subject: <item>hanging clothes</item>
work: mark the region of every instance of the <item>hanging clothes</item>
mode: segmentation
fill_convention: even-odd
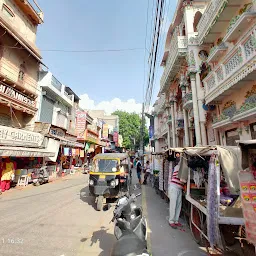
[[[212,156],[209,166],[208,181],[207,202],[207,232],[209,240],[210,245],[213,249],[215,245],[221,245],[220,233],[219,228],[218,218],[219,214],[219,207],[217,186],[217,182],[219,182],[217,179],[217,174],[220,170],[220,165],[218,159],[215,158],[215,156]]]

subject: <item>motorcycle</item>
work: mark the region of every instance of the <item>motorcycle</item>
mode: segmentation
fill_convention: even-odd
[[[47,166],[44,166],[39,169],[34,170],[31,174],[31,178],[33,183],[33,185],[38,186],[49,182],[49,174],[47,168]]]
[[[119,198],[117,202],[116,206],[113,212],[113,217],[111,221],[115,223],[114,234],[117,239],[117,241],[114,247],[111,256],[123,256],[127,255],[136,256],[149,256],[149,253],[147,251],[147,224],[146,220],[142,215],[142,209],[135,204],[136,198],[141,195],[141,193],[137,195],[126,195]]]

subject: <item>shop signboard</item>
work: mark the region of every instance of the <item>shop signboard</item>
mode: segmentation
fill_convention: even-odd
[[[118,146],[118,132],[116,131],[114,131],[113,137],[113,141],[114,141],[116,146]]]
[[[87,128],[84,138],[85,140],[91,143],[98,144],[99,139],[98,135],[97,135],[92,131],[88,129]]]
[[[49,131],[49,134],[53,136],[61,139],[65,138],[65,131],[60,128],[51,127]]]
[[[108,137],[108,133],[109,129],[108,128],[108,124],[103,124],[103,128],[102,137],[105,139],[109,138]]]
[[[83,111],[77,111],[76,114],[76,131],[77,139],[80,140],[84,140],[86,125],[86,120],[87,112]]]
[[[5,96],[12,98],[16,100],[24,105],[27,105],[31,107],[36,107],[36,102],[28,97],[19,92],[11,87],[7,85],[0,84],[0,94],[1,94]]]
[[[0,125],[0,145],[5,146],[5,145],[10,146],[15,146],[34,147],[38,147],[42,146],[44,140],[44,136],[42,134],[38,133],[10,127]]]

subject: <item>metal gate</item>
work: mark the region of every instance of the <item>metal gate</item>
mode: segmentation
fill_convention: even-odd
[[[42,100],[41,110],[40,119],[41,122],[52,123],[52,119],[54,106],[54,102],[51,100],[45,97],[43,97]]]

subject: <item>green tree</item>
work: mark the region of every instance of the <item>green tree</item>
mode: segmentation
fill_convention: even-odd
[[[128,149],[134,149],[134,142],[133,138],[135,139],[135,143],[136,149],[138,149],[140,144],[140,138],[141,120],[142,122],[140,115],[135,113],[130,113],[123,111],[118,110],[111,114],[119,116],[119,133],[122,135],[123,139],[123,146]],[[144,132],[144,146],[148,145],[149,140],[148,131],[147,127],[145,125]]]

